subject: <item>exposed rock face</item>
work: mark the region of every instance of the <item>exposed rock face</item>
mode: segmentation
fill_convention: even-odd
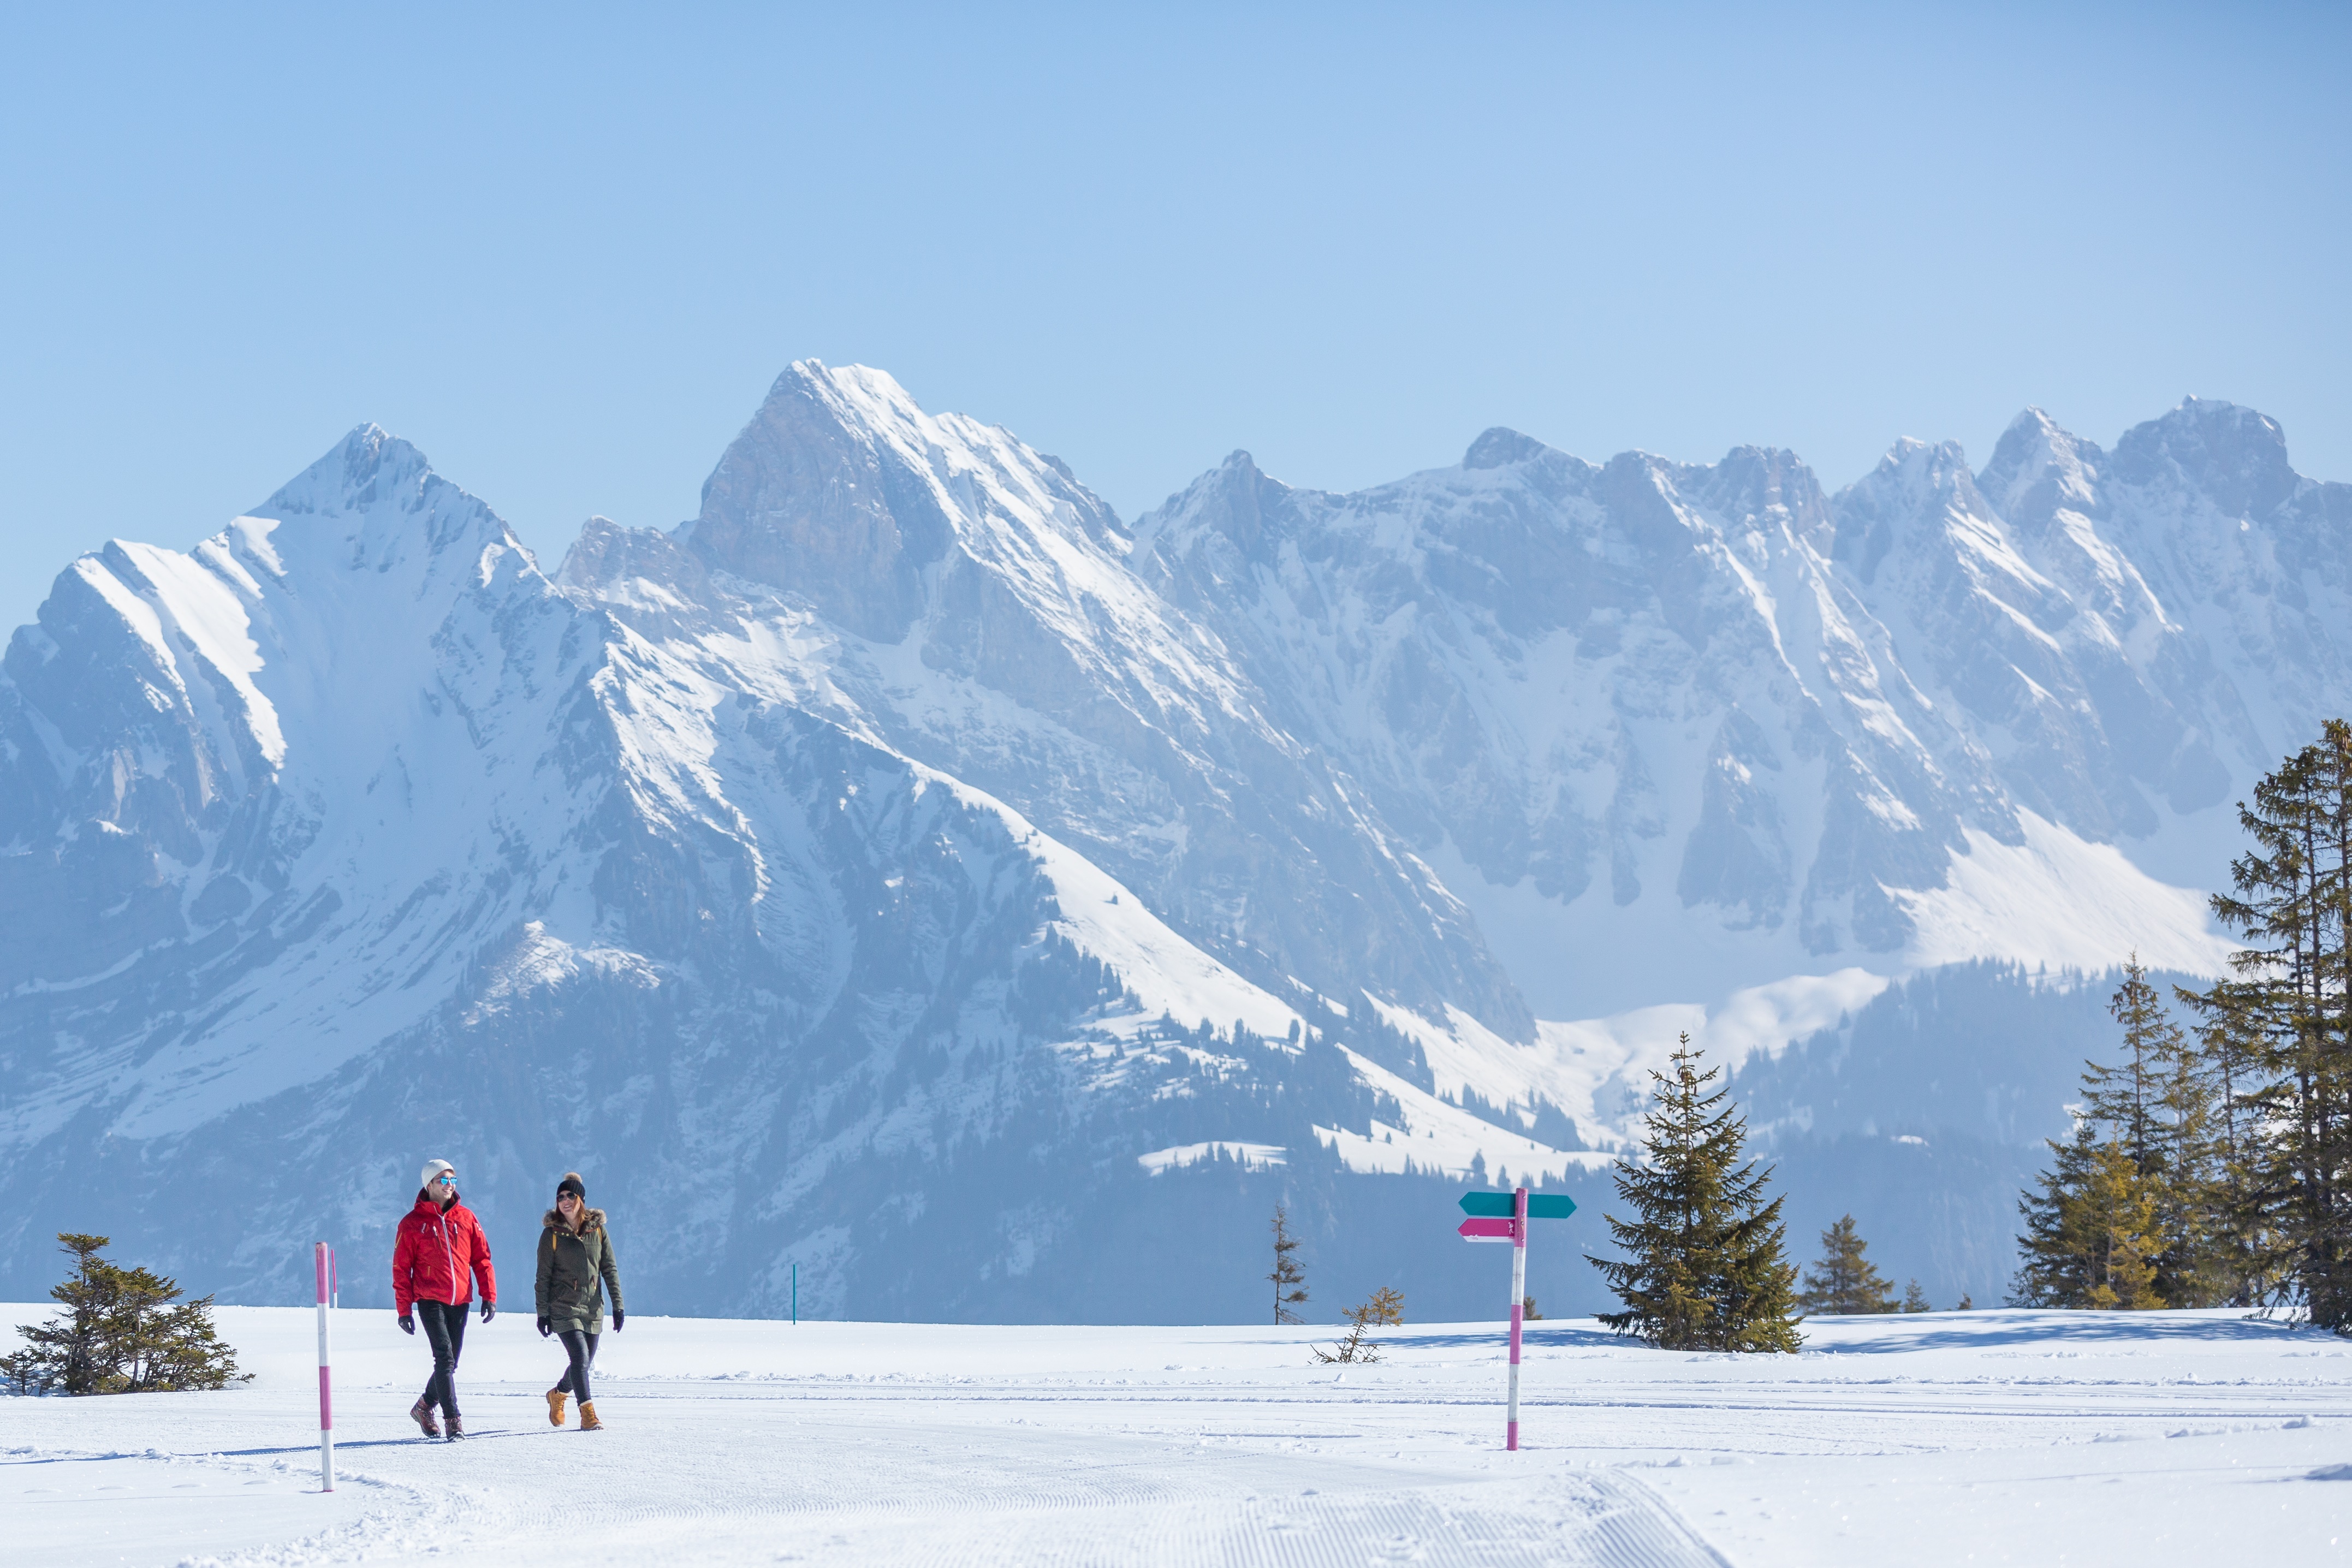
[[[789,370],[718,467],[699,519],[672,536],[591,527],[560,576],[715,681],[735,688],[793,693],[846,727],[995,794],[1141,893],[1149,903],[1265,984],[1297,975],[1339,995],[1369,984],[1434,1016],[1452,1001],[1523,1039],[1533,1026],[1524,1004],[1433,875],[1412,862],[1386,823],[1351,797],[1348,779],[1300,744],[1296,729],[1272,717],[1216,636],[1156,594],[1129,565],[1133,542],[1107,507],[1055,464],[997,429],[958,416],[929,416],[880,373],[803,365]],[[679,608],[723,608],[722,626]]]
[[[1598,467],[1497,428],[1450,468],[1345,497],[1284,486],[1239,453],[1129,528],[1057,462],[969,417],[929,415],[878,371],[791,368],[713,472],[698,518],[667,533],[593,520],[552,578],[491,511],[370,427],[189,554],[118,542],[70,566],[0,671],[0,1287],[46,1284],[49,1232],[100,1228],[231,1298],[265,1296],[321,1233],[363,1255],[388,1236],[418,1157],[449,1156],[525,1246],[554,1172],[583,1168],[630,1237],[634,1289],[679,1310],[772,1310],[795,1260],[819,1310],[966,1318],[1249,1315],[1262,1206],[1284,1190],[1317,1215],[1325,1279],[1343,1295],[1425,1263],[1424,1310],[1477,1310],[1384,1221],[1398,1191],[1512,1173],[1591,1192],[1664,1024],[1538,1025],[1743,991],[1717,1034],[1753,1044],[1801,1036],[1878,994],[1885,975],[1962,959],[2210,966],[2195,884],[2219,876],[2236,795],[2352,694],[2352,489],[2295,477],[2273,424],[2193,400],[2103,452],[2029,411],[1975,475],[1958,448],[1909,442],[1835,497],[1790,454],[1744,447],[1708,466],[1625,453]],[[1843,1047],[1826,1035],[1770,1092],[1791,1127]],[[2031,1139],[2031,1109],[1969,1137]],[[1838,1126],[1874,1126],[1844,1089]],[[1922,1104],[1908,1068],[1886,1105]]]

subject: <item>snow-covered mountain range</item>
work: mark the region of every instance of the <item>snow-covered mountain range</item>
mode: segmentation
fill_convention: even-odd
[[[667,531],[592,521],[551,574],[490,510],[372,426],[187,554],[120,541],[71,564],[0,666],[0,1290],[45,1283],[50,1232],[94,1228],[238,1300],[288,1289],[314,1236],[374,1255],[427,1154],[454,1159],[510,1255],[530,1240],[554,1173],[583,1169],[652,1299],[698,1312],[776,1310],[795,1264],[814,1310],[926,1317],[1253,1316],[1265,1207],[1297,1202],[1334,1293],[1407,1275],[1433,1309],[1465,1277],[1444,1217],[1464,1178],[1537,1176],[1597,1201],[1641,1076],[1684,1026],[1741,1069],[1801,1191],[1820,1136],[2016,1151],[2062,1120],[2063,1084],[1993,1113],[1888,1087],[1885,1117],[1823,1082],[1852,1052],[1934,1063],[1870,1018],[1969,1018],[1917,988],[2053,1020],[2048,1058],[2070,1079],[2090,992],[2039,970],[2214,969],[2223,951],[2202,910],[2236,840],[2231,802],[2352,696],[2352,488],[2295,476],[2274,423],[2195,399],[2102,450],[2029,410],[1975,473],[1957,447],[1900,442],[1874,473],[1832,496],[1789,453],[1742,448],[1705,468],[1626,453],[1598,468],[1505,429],[1481,435],[1460,465],[1348,496],[1284,487],[1239,453],[1132,524],[1006,430],[920,407],[881,372],[804,363],[788,369],[708,480],[698,517]],[[1980,1211],[1911,1270],[1984,1297],[2005,1268],[1989,1212],[2007,1173],[1950,1175]]]

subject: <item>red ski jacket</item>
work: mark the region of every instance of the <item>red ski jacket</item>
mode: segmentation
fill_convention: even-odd
[[[432,1199],[420,1195],[414,1208],[399,1223],[393,1263],[393,1279],[398,1315],[410,1316],[415,1300],[429,1300],[462,1306],[472,1300],[471,1279],[478,1279],[483,1299],[495,1304],[496,1288],[488,1244],[475,1214],[459,1200],[444,1212]]]

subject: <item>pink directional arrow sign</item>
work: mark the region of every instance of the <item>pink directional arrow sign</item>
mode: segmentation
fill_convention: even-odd
[[[1456,1233],[1470,1241],[1507,1241],[1514,1245],[1509,1328],[1509,1383],[1507,1424],[1507,1449],[1518,1448],[1518,1391],[1524,1307],[1526,1251],[1528,1220],[1538,1217],[1567,1217],[1576,1210],[1573,1200],[1562,1194],[1533,1194],[1522,1186],[1510,1193],[1472,1192],[1462,1196],[1460,1207],[1472,1216],[1460,1225]]]

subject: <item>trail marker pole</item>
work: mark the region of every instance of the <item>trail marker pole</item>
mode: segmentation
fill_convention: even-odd
[[[313,1247],[317,1288],[317,1335],[319,1362],[320,1422],[320,1460],[323,1492],[334,1491],[331,1404],[331,1335],[329,1310],[334,1255],[327,1243],[320,1242]]]
[[[1507,1450],[1516,1451],[1519,1445],[1518,1402],[1524,1315],[1527,1247],[1529,1219],[1536,1217],[1567,1217],[1576,1210],[1573,1200],[1562,1194],[1534,1195],[1524,1185],[1510,1193],[1472,1191],[1461,1197],[1460,1207],[1470,1216],[1458,1226],[1457,1234],[1471,1241],[1508,1241],[1514,1246],[1508,1337],[1509,1369],[1507,1421]]]
[[[1527,1250],[1528,1188],[1521,1186],[1516,1190],[1513,1231],[1513,1261],[1510,1307],[1508,1394],[1507,1426],[1507,1451],[1518,1449],[1519,1424],[1518,1412]]]

